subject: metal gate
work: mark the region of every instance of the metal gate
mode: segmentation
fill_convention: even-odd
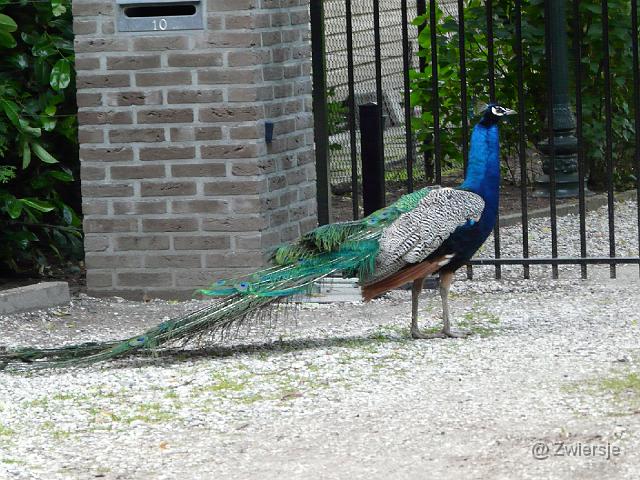
[[[636,207],[640,205],[640,134],[640,84],[638,60],[637,0],[584,1],[466,0],[311,0],[314,95],[319,215],[320,223],[357,218],[361,215],[361,175],[358,106],[371,101],[377,102],[384,130],[380,148],[384,157],[387,202],[424,185],[451,182],[448,173],[459,157],[461,173],[466,166],[474,102],[479,99],[505,102],[501,95],[506,95],[518,112],[517,124],[509,129],[507,165],[520,173],[514,192],[521,229],[521,256],[502,258],[499,220],[493,238],[493,258],[475,259],[470,264],[495,266],[496,278],[501,278],[501,265],[522,265],[525,279],[529,277],[529,265],[551,265],[554,278],[558,277],[558,264],[580,265],[582,278],[587,278],[587,264],[608,264],[614,278],[617,264],[640,264],[640,254],[616,255],[615,186],[625,186],[635,191]],[[598,181],[606,200],[608,255],[589,255],[587,238],[587,202],[591,194],[587,186],[587,174]],[[558,208],[564,206],[565,197],[577,198],[579,255],[559,256]],[[548,211],[551,242],[549,255],[531,257],[529,233],[529,209],[543,200]],[[529,172],[538,154],[542,157],[536,183],[529,180]],[[410,98],[419,90],[424,97],[418,110]],[[333,202],[338,214],[331,216],[332,199],[346,193],[341,202]],[[592,111],[598,101],[599,118]],[[636,233],[637,247],[640,253],[640,234]],[[640,232],[640,213],[635,227]]]

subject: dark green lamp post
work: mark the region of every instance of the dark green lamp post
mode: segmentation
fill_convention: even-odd
[[[555,164],[555,189],[557,198],[574,197],[578,195],[579,182],[577,164],[578,141],[575,135],[576,121],[570,107],[569,96],[568,39],[566,17],[566,2],[562,0],[545,0],[551,2],[548,8],[549,16],[549,31],[551,46],[553,53],[551,60],[551,77],[553,96],[552,100],[553,106],[553,147],[547,139],[537,145],[543,154],[542,166],[544,174],[536,182],[535,196],[545,197],[550,195],[550,180],[549,176],[552,166],[551,154],[553,149]]]

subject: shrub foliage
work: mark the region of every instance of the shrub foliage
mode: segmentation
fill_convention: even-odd
[[[70,0],[28,1],[0,0],[0,154],[0,270],[43,272],[52,261],[82,258],[81,221],[78,215],[80,199],[78,177],[77,133],[71,4]]]

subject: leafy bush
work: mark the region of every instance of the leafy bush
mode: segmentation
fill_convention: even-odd
[[[605,179],[604,142],[605,128],[603,56],[601,5],[598,0],[582,0],[580,4],[582,30],[581,61],[583,73],[582,84],[584,148],[590,173],[591,188],[603,189]],[[610,58],[612,87],[614,156],[616,160],[618,186],[623,187],[633,180],[630,149],[630,142],[634,134],[632,103],[632,61],[630,45],[630,0],[609,0],[610,20]],[[525,117],[528,149],[533,148],[546,137],[546,109],[548,102],[545,77],[544,20],[544,0],[524,0],[522,12]],[[462,139],[460,96],[458,19],[438,12],[438,65],[442,154],[447,164],[460,164],[460,146]],[[493,0],[496,93],[500,103],[517,108],[517,68],[515,28],[515,0]],[[466,0],[465,5],[465,47],[469,106],[489,99],[486,14],[484,2],[477,0]],[[412,105],[422,107],[422,115],[415,119],[413,127],[427,150],[432,149],[433,117],[431,110],[431,52],[430,33],[427,27],[419,36],[420,53],[427,61],[425,72],[412,72]],[[518,152],[517,129],[503,129],[502,143],[505,156],[516,157]],[[572,2],[568,2],[568,26],[571,50],[573,39]],[[427,14],[416,18],[414,25],[428,24],[429,18]],[[575,81],[574,60],[570,59],[570,80]]]
[[[80,220],[76,212],[79,208],[78,166],[72,21],[70,0],[53,0],[49,2],[10,2],[0,0],[0,46],[2,53],[0,60],[0,224],[0,268],[16,271],[43,271],[53,256],[59,259],[80,258],[82,251]]]

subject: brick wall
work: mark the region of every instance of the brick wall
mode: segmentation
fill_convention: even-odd
[[[150,33],[118,33],[115,27],[115,1],[73,0],[76,57],[78,114],[88,290],[93,294],[115,294],[131,298],[153,297],[182,298],[217,278],[238,276],[261,265],[268,247],[293,239],[316,224],[315,177],[311,104],[310,55],[308,0],[205,0],[205,30]],[[265,142],[265,121],[274,121],[274,139],[270,145]]]

